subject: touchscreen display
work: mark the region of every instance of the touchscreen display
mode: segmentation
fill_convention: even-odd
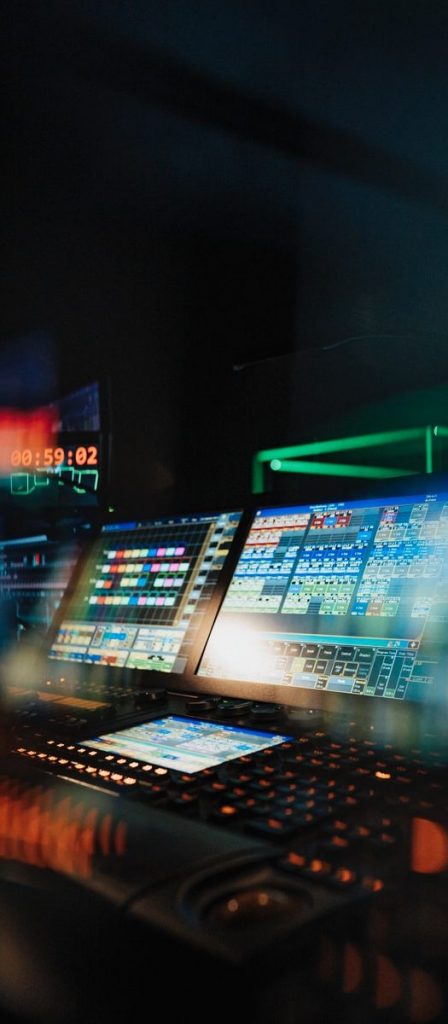
[[[83,743],[87,747],[131,758],[187,773],[194,773],[287,741],[289,736],[265,732],[212,722],[175,716],[168,716],[112,733],[106,734]]]
[[[448,492],[373,499],[319,505],[257,510],[223,604],[217,617],[198,670],[198,676],[369,697],[381,700],[427,702],[445,698],[448,650]]]
[[[221,512],[104,525],[99,539],[92,545],[72,596],[65,604],[64,613],[51,647],[50,658],[82,664],[107,666],[117,671],[123,668],[180,674],[184,673],[188,659],[207,618],[215,591],[241,516],[241,512]]]

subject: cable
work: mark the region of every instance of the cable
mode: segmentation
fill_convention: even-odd
[[[356,342],[379,340],[407,340],[423,338],[427,339],[432,337],[435,340],[441,337],[439,332],[427,331],[411,331],[404,333],[395,332],[387,333],[377,333],[353,335],[332,343],[318,346],[310,346],[278,355],[272,355],[240,363],[233,364],[232,369],[236,372],[240,371],[248,367],[262,364],[283,358],[285,356],[313,354],[317,354],[320,352],[328,352]]]

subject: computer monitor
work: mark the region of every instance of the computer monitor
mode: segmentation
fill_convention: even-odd
[[[326,706],[336,699],[352,708],[358,705],[384,706],[446,702],[448,637],[448,488],[446,493],[429,493],[279,508],[260,508],[256,511],[240,557],[196,673],[196,685],[226,693],[238,692],[263,700],[279,700],[289,705]]]
[[[40,632],[46,632],[59,606],[79,556],[80,542],[76,539],[59,542],[50,538],[45,534],[0,541],[0,628],[2,648],[22,637],[29,630],[36,629]]]
[[[241,516],[239,511],[180,516],[107,524],[89,551],[71,595],[61,611],[61,621],[56,625],[50,650],[50,659],[56,662],[72,662],[86,666],[104,666],[119,670],[130,669],[182,674],[206,619],[216,610],[216,588]]]

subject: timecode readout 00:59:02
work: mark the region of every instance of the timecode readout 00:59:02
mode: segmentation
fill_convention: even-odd
[[[93,466],[98,466],[98,447],[94,445],[80,445],[73,448],[49,447],[33,453],[30,448],[14,449],[11,454],[11,467],[44,467],[48,469],[62,465]]]

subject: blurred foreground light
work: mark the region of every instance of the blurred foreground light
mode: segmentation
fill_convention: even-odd
[[[7,705],[9,696],[14,701],[14,688],[29,690],[37,689],[36,680],[44,678],[48,663],[38,639],[34,642],[30,641],[24,642],[9,651],[2,659],[2,679],[5,685],[3,695]]]
[[[446,829],[439,823],[419,817],[414,817],[412,823],[411,848],[411,871],[422,874],[437,874],[448,869],[448,834]]]
[[[103,815],[95,808],[83,807],[76,793],[73,797],[61,796],[58,791],[7,778],[0,779],[0,857],[76,877],[85,878],[92,876],[94,855],[124,856],[127,848],[127,832],[125,823],[120,820],[113,821],[111,815]]]
[[[52,443],[54,424],[54,414],[50,408],[35,409],[31,411],[24,411],[11,408],[0,408],[0,474],[4,476],[10,474],[12,467],[23,466],[25,469],[35,463],[35,452],[43,452]]]

